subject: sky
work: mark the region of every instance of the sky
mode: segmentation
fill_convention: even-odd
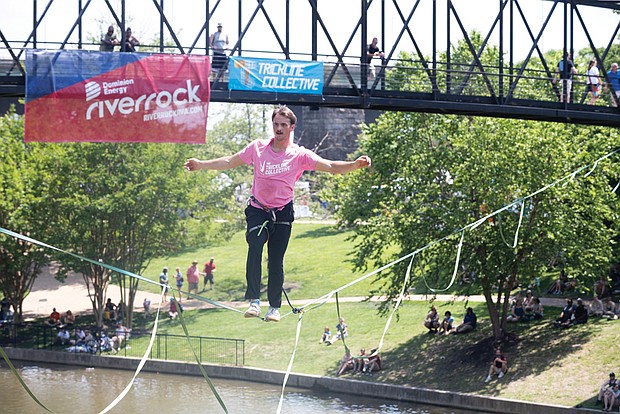
[[[339,50],[343,49],[349,38],[361,13],[361,0],[317,0],[319,13]],[[164,8],[172,26],[183,45],[188,46],[194,42],[205,20],[206,12],[204,0],[164,0]],[[58,48],[53,42],[62,42],[78,15],[77,0],[54,0],[37,32],[39,47]],[[378,36],[385,51],[414,51],[413,45],[406,35],[396,43],[402,23],[391,0],[386,0],[386,28],[384,37],[380,32],[381,0],[373,0],[368,13],[369,19],[368,37]],[[0,15],[0,29],[14,47],[20,46],[31,32],[33,15],[33,1],[3,1],[3,11]],[[125,0],[128,21],[135,35],[145,44],[159,37],[159,20],[153,0]],[[292,0],[291,5],[291,49],[294,59],[310,60],[311,45],[310,8],[308,0]],[[486,35],[497,12],[499,0],[452,0],[466,30],[477,29]],[[595,44],[600,47],[606,46],[620,18],[610,10],[583,6],[580,10]],[[261,12],[242,43],[244,56],[266,56],[258,51],[280,50]],[[420,0],[409,26],[425,56],[432,53],[432,0]],[[238,14],[239,0],[210,0],[210,6],[219,5],[214,11],[209,31],[214,32],[217,21],[222,23],[233,45],[238,39]],[[103,0],[92,0],[83,19],[85,25],[83,39],[100,36],[101,30],[114,21]],[[536,34],[554,2],[542,0],[518,0]],[[562,49],[562,10],[558,7],[540,43],[543,51]],[[285,28],[284,12],[286,0],[267,0],[264,5],[274,25],[283,36]],[[518,61],[526,56],[532,44],[520,18],[515,21],[516,42],[514,52]],[[439,52],[446,50],[446,1],[437,1],[439,26],[437,38]],[[318,40],[320,60],[333,62],[336,58],[325,36],[320,30]],[[358,61],[362,45],[361,35],[358,31],[347,51],[346,61]],[[258,2],[251,0],[242,0],[242,27],[248,21]],[[588,46],[586,35],[579,27],[575,32],[575,50]],[[456,20],[451,20],[451,40],[453,44],[462,37]],[[409,13],[414,0],[399,0],[398,4],[405,15]],[[48,1],[38,0],[38,15],[43,12]],[[496,28],[490,43],[499,44],[499,34]],[[204,47],[206,42],[204,32],[196,47]],[[119,11],[121,0],[110,0],[111,4]],[[0,51],[0,58],[9,57],[3,47]],[[277,58],[284,56],[280,53],[267,56]],[[77,42],[77,32],[69,40]]]

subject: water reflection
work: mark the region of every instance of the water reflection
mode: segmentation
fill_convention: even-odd
[[[56,413],[77,413],[81,414],[98,413],[119,395],[133,376],[133,372],[88,368],[76,368],[53,365],[16,365],[26,383],[43,404]],[[203,378],[142,372],[137,378],[131,391],[111,412],[127,414],[182,413],[223,413],[222,409]],[[325,393],[318,394],[311,390],[287,389],[282,412],[298,414],[351,413],[378,414],[382,413],[405,414],[474,414],[469,411],[400,403],[391,401]],[[279,386],[227,380],[214,380],[215,385],[230,413],[272,414],[276,412],[281,390]],[[37,405],[22,387],[7,366],[3,363],[0,367],[0,413],[45,413],[43,409]]]

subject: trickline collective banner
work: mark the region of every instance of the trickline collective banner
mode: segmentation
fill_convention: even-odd
[[[230,57],[229,68],[229,90],[240,90],[268,92],[308,94],[322,94],[323,90],[324,71],[322,62],[315,62],[254,58]]]
[[[169,142],[199,144],[205,142],[210,89],[209,80],[210,64],[208,56],[108,52],[27,50],[26,59],[25,141],[58,142]]]

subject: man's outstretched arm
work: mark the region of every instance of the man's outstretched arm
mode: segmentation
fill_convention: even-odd
[[[315,170],[318,171],[328,172],[334,174],[344,174],[361,168],[370,167],[371,165],[371,161],[370,157],[363,155],[365,156],[361,156],[354,161],[334,161],[323,159],[321,159],[316,163]]]
[[[238,167],[245,164],[237,153],[233,155],[221,157],[216,159],[206,160],[200,160],[195,158],[191,158],[186,161],[184,165],[184,168],[189,171],[195,171],[204,169],[211,170],[226,170]]]

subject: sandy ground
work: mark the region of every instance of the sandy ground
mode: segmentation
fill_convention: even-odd
[[[92,305],[88,295],[87,287],[82,276],[77,274],[70,274],[63,283],[55,279],[55,268],[47,268],[42,273],[35,281],[32,289],[30,293],[23,302],[23,312],[25,317],[33,317],[46,316],[50,314],[54,308],[63,315],[67,310],[71,310],[77,316],[84,313],[92,313]],[[108,295],[114,303],[120,302],[120,295],[118,287],[112,286],[108,290]],[[136,298],[141,305],[145,297],[150,296],[152,303],[156,302],[155,295],[151,293],[139,292]]]

